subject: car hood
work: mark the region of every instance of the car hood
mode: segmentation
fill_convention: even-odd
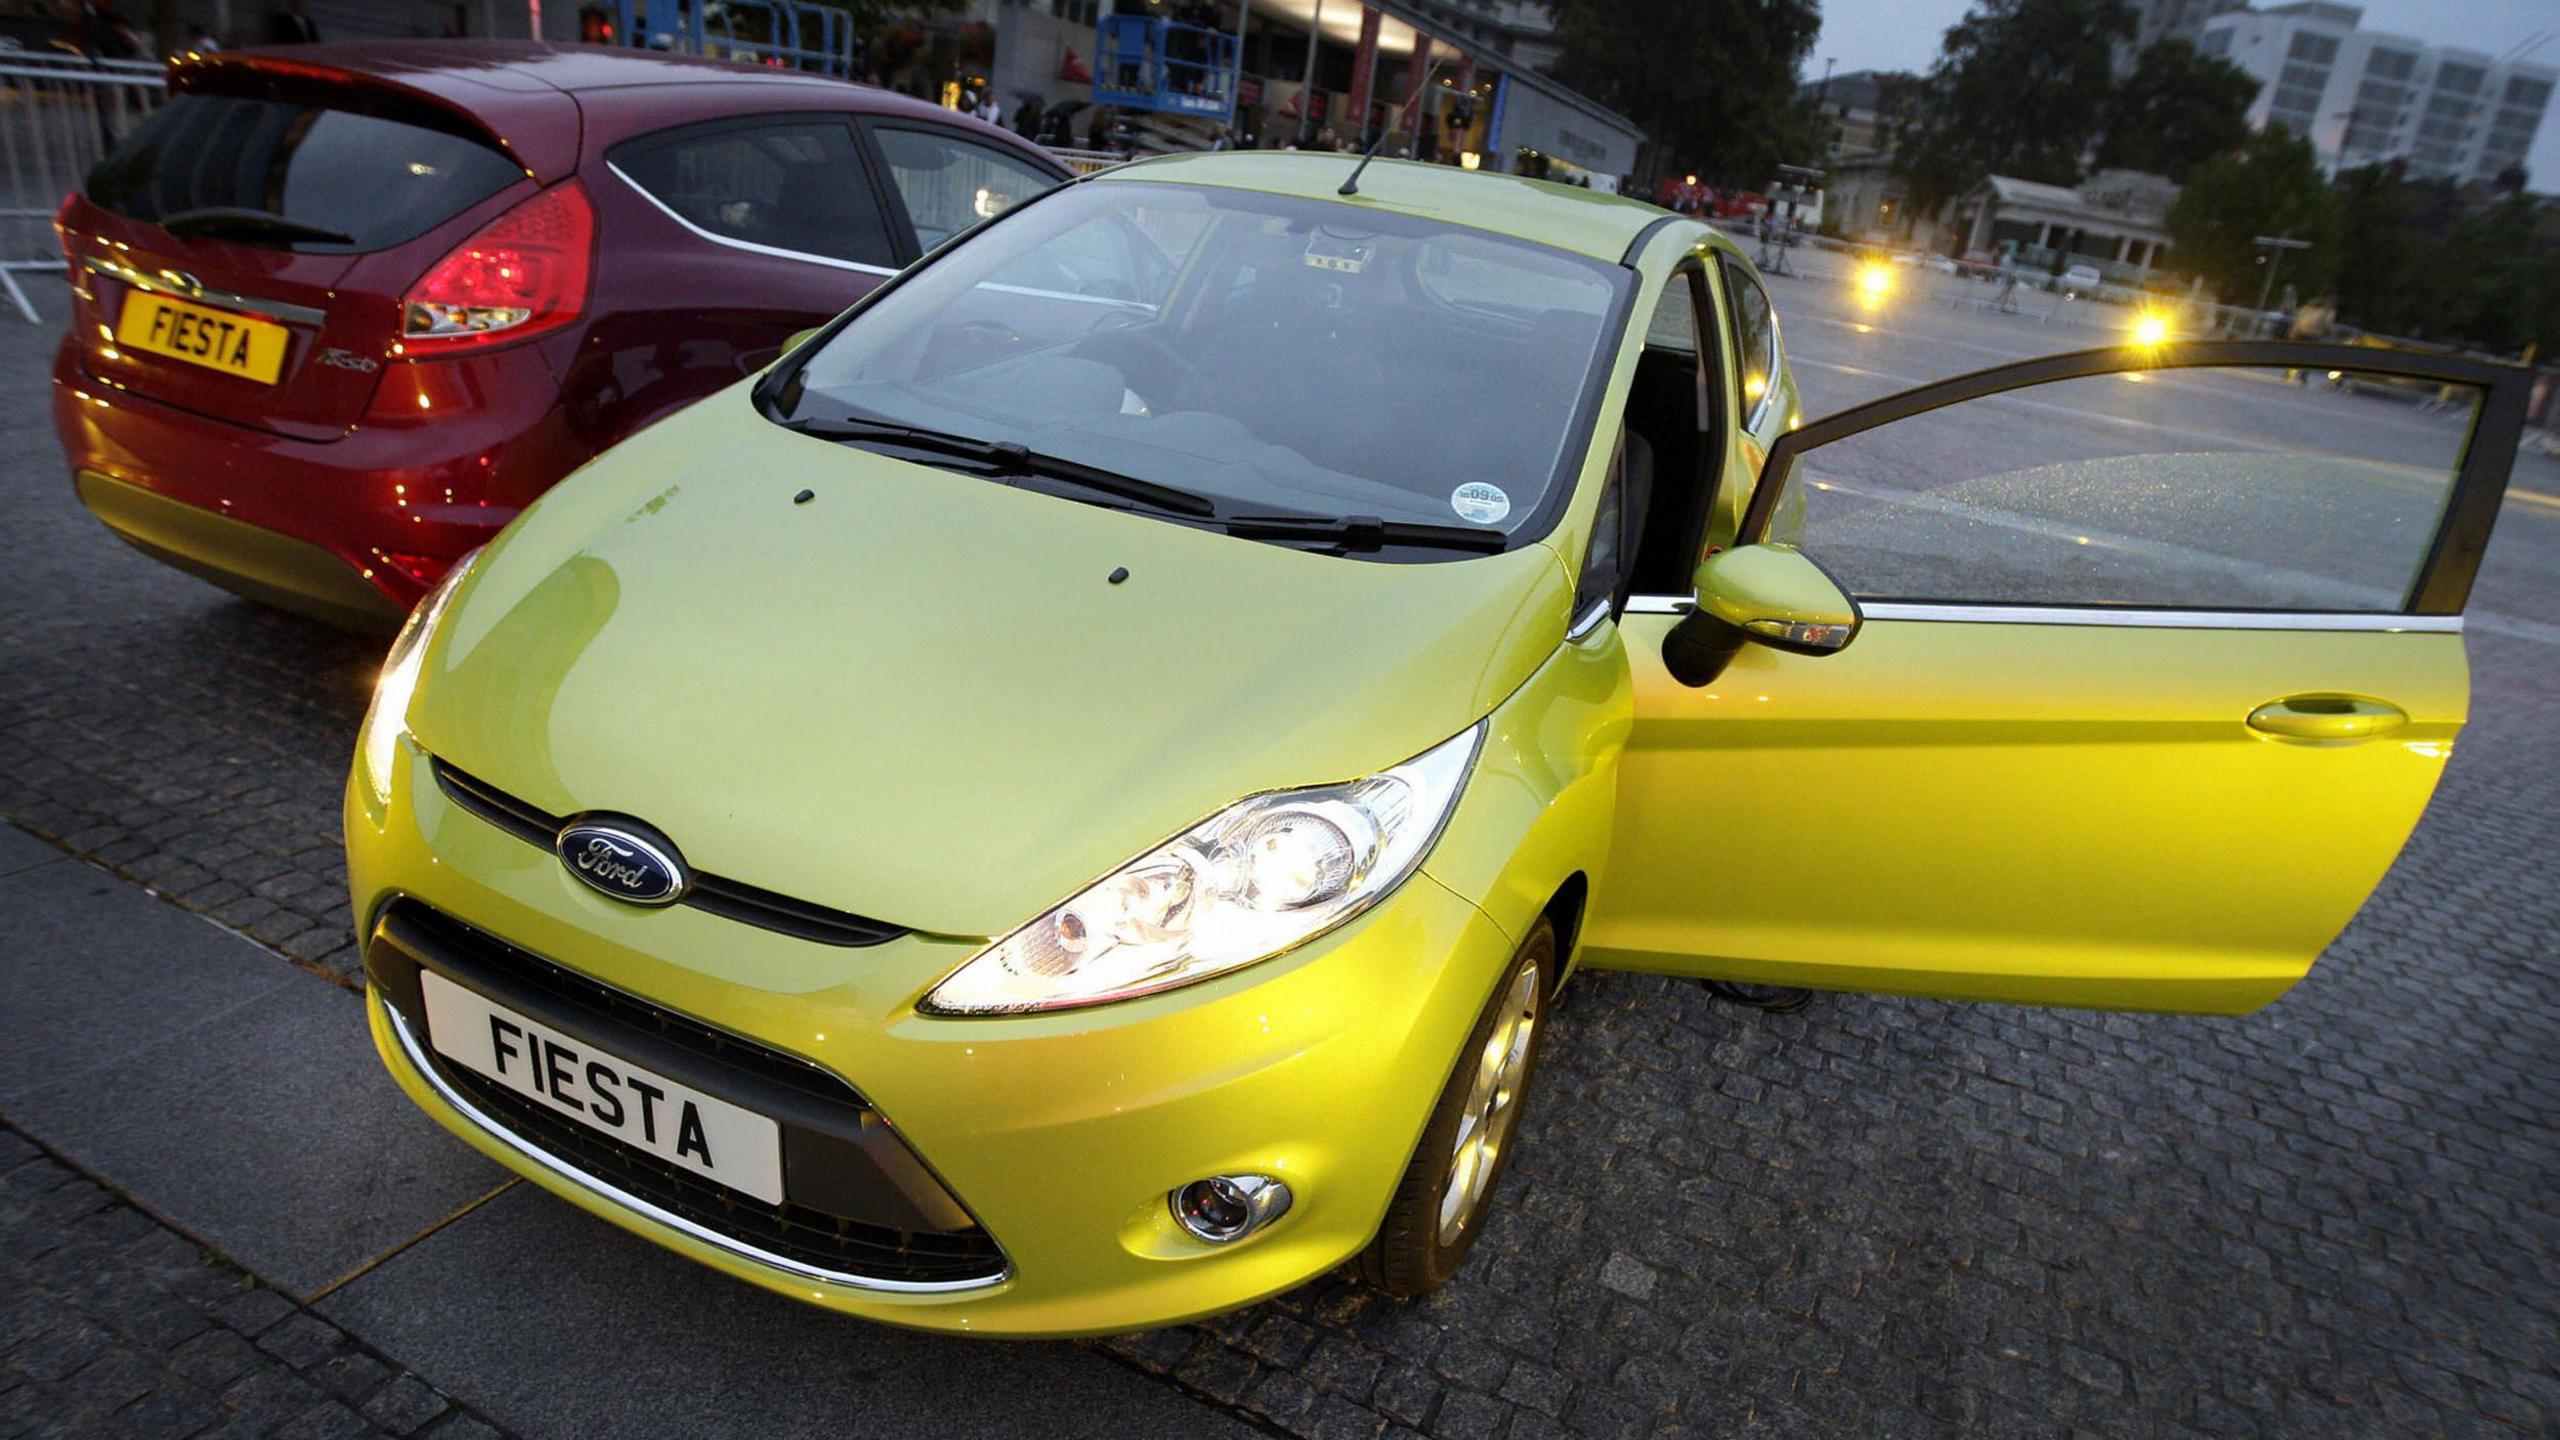
[[[923,931],[977,937],[1005,933],[1110,869],[1244,795],[1370,774],[1434,745],[1489,713],[1560,641],[1570,594],[1562,566],[1546,545],[1436,564],[1384,564],[1290,550],[1008,487],[790,433],[762,419],[742,386],[700,404],[603,457],[555,489],[504,534],[457,596],[429,649],[410,727],[428,751],[546,812],[617,811],[662,829],[697,870]]]

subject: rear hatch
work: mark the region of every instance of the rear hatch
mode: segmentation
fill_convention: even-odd
[[[63,210],[64,246],[73,273],[92,297],[76,327],[84,368],[98,380],[171,405],[297,439],[334,439],[360,419],[400,335],[400,293],[471,227],[456,222],[534,181],[497,139],[460,109],[353,73],[237,62],[184,75],[180,91],[123,139]]]

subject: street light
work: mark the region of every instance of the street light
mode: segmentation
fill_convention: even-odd
[[[2262,315],[2267,309],[2277,272],[2280,268],[2282,256],[2287,250],[2306,250],[2311,247],[2311,242],[2287,237],[2253,236],[2253,246],[2274,252],[2262,288],[2261,296],[2256,308]]]

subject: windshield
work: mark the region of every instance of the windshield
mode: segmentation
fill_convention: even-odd
[[[1096,181],[1070,187],[968,240],[885,295],[806,364],[792,415],[885,421],[1006,443],[1194,492],[1226,514],[1357,516],[1512,532],[1538,516],[1558,485],[1603,339],[1614,338],[1630,278],[1619,266],[1530,243],[1351,205],[1172,183]]]
[[[86,179],[90,202],[131,220],[178,223],[182,218],[225,240],[285,249],[346,253],[375,251],[413,239],[524,177],[524,169],[491,145],[426,126],[314,103],[191,92],[174,97],[133,131]]]

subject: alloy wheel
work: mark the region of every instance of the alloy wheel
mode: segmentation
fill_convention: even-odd
[[[1524,967],[1511,986],[1499,1018],[1480,1053],[1454,1141],[1448,1177],[1439,1208],[1439,1241],[1451,1245],[1476,1218],[1516,1126],[1519,1102],[1540,1017],[1541,971],[1535,964]]]

